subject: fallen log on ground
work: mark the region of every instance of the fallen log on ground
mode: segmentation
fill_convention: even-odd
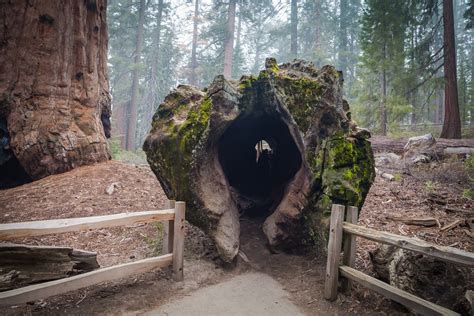
[[[74,249],[70,247],[38,246],[34,246],[14,244],[0,244],[0,291],[3,291],[25,286],[26,285],[59,279],[86,272],[99,268],[97,260],[96,253],[87,251]]]
[[[393,139],[383,136],[375,136],[370,139],[374,152],[386,152],[403,153],[404,147],[408,140],[407,138]],[[463,148],[463,151],[466,151],[466,148],[474,148],[474,139],[450,139],[436,138],[436,152],[439,154],[443,154],[446,148],[451,148],[447,151],[451,151],[462,150],[453,148]]]
[[[453,222],[449,224],[448,224],[440,229],[440,231],[448,231],[455,228],[460,225],[465,221],[461,220],[458,219]]]
[[[389,220],[398,221],[408,225],[424,226],[427,227],[435,226],[438,224],[438,220],[436,218],[428,217],[423,218],[409,217],[399,217],[387,216],[386,218]]]
[[[389,181],[393,181],[395,178],[395,176],[391,174],[383,172],[383,171],[377,168],[375,168],[376,174]]]

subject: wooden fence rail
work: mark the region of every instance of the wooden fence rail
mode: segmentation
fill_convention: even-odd
[[[328,254],[324,295],[327,300],[333,300],[337,299],[339,275],[343,276],[342,283],[342,289],[350,292],[351,281],[357,282],[397,302],[406,306],[413,311],[425,315],[460,315],[453,311],[422,299],[383,282],[354,269],[356,250],[356,236],[382,243],[395,246],[436,258],[442,261],[474,268],[474,253],[467,252],[456,248],[434,245],[421,240],[375,230],[357,225],[358,208],[350,206],[345,215],[345,206],[334,204],[332,208],[328,249]],[[342,245],[344,239],[344,253],[341,267],[339,264]],[[343,220],[346,214],[346,221]]]
[[[168,201],[166,210],[157,210],[89,217],[28,222],[5,224],[0,224],[0,240],[6,240],[21,237],[26,237],[86,230],[160,221],[164,221],[166,233],[164,237],[164,254],[160,256],[117,265],[100,269],[75,276],[28,286],[8,291],[0,292],[0,306],[20,304],[64,293],[107,281],[111,281],[135,274],[146,272],[156,268],[173,267],[173,278],[177,281],[183,280],[184,229],[185,225],[185,202]]]

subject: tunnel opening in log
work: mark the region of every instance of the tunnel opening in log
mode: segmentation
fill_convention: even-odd
[[[283,198],[286,188],[302,165],[301,154],[286,124],[276,113],[272,115],[267,113],[261,114],[240,115],[227,129],[219,140],[218,151],[218,158],[228,182],[240,213],[249,217],[267,217],[275,210]]]

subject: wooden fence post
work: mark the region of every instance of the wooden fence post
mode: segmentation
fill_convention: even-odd
[[[163,223],[164,227],[163,240],[162,250],[162,254],[166,254],[171,253],[173,248],[174,232],[174,221],[166,221]],[[174,209],[175,207],[175,200],[167,200],[165,206],[166,209]]]
[[[175,281],[183,281],[183,271],[184,249],[184,239],[185,217],[185,202],[176,202],[175,207],[174,235],[173,242],[173,273]]]
[[[344,240],[343,263],[343,265],[353,268],[355,263],[356,251],[356,236],[351,234],[343,234]],[[358,208],[353,206],[348,206],[346,214],[346,221],[353,224],[357,224],[358,216]],[[346,293],[350,293],[352,284],[352,281],[346,278],[342,279],[342,290],[346,292]]]
[[[336,204],[332,205],[330,224],[330,229],[328,247],[328,254],[326,270],[326,274],[324,295],[325,299],[333,301],[337,298],[338,277],[339,267],[339,262],[341,250],[342,238],[344,215],[345,206]]]

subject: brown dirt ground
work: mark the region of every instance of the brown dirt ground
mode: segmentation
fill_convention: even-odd
[[[96,314],[139,314],[167,302],[173,298],[188,295],[196,288],[217,283],[247,270],[256,270],[269,274],[281,283],[291,294],[293,301],[310,315],[330,314],[379,315],[396,315],[404,313],[399,307],[372,292],[356,286],[351,296],[340,295],[336,302],[328,303],[322,298],[325,264],[324,253],[301,256],[285,254],[273,254],[266,248],[260,221],[242,219],[241,249],[248,259],[248,263],[241,260],[231,265],[223,265],[218,259],[211,240],[195,227],[187,225],[185,264],[185,282],[173,283],[169,271],[157,271],[95,286],[25,305],[12,307],[0,312],[0,314],[69,314],[73,315]],[[166,198],[158,182],[148,166],[143,165],[137,166],[114,161],[90,166],[82,167],[64,174],[53,176],[12,189],[0,191],[0,223],[109,214],[163,208]],[[410,174],[402,174],[407,170],[389,169],[383,171],[400,174],[400,181],[389,182],[378,177],[370,191],[360,217],[360,224],[366,226],[424,239],[442,245],[449,245],[470,251],[474,250],[469,227],[461,226],[446,232],[440,232],[439,227],[428,228],[408,225],[388,220],[387,216],[401,215],[437,217],[442,225],[457,219],[467,218],[474,205],[471,199],[460,197],[468,184],[459,159],[408,170]],[[99,262],[103,267],[153,256],[159,253],[161,245],[160,236],[161,226],[157,224],[144,225],[19,239],[13,242],[40,245],[64,245],[97,252]],[[375,249],[376,244],[358,239],[358,254],[355,267],[367,273],[373,273],[367,251]],[[450,207],[460,209],[467,212],[446,212],[443,205],[428,203],[429,191],[434,191],[441,197],[447,199]],[[112,183],[118,183],[118,188],[110,196],[104,191]],[[427,181],[431,181],[434,185],[427,187]]]

